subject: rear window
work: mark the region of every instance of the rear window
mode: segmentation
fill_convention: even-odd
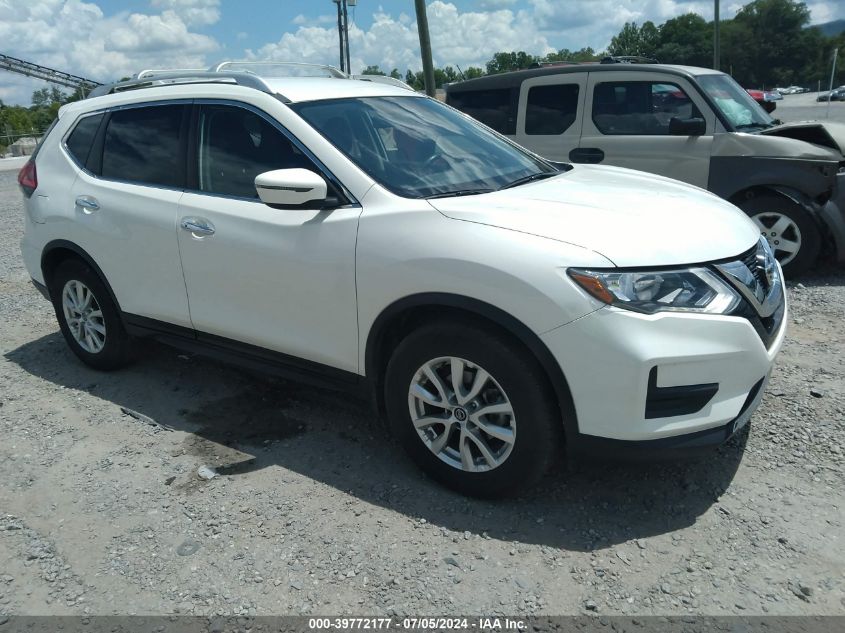
[[[98,114],[82,118],[78,123],[66,141],[66,146],[69,152],[80,166],[85,166],[87,162],[97,131],[104,115]]]
[[[579,84],[559,84],[555,85],[532,86],[528,91],[526,109],[525,132],[529,135],[561,135],[575,122],[578,104]]]
[[[516,105],[512,88],[453,92],[448,93],[447,103],[453,107],[471,116],[491,128],[502,134],[515,134],[516,130]]]
[[[162,186],[181,187],[184,183],[184,160],[181,153],[180,133],[185,105],[162,105],[119,110],[112,113],[105,135],[102,164],[102,177]]]

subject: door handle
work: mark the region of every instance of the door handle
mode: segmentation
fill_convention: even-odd
[[[569,157],[572,162],[577,163],[596,164],[602,162],[606,156],[600,148],[575,148],[569,153]]]
[[[91,213],[100,209],[100,206],[98,202],[95,197],[84,195],[76,198],[75,202],[77,206],[82,208],[83,212],[90,214]]]
[[[209,236],[215,234],[215,227],[207,220],[202,218],[188,217],[181,220],[181,228],[190,232],[196,236]]]

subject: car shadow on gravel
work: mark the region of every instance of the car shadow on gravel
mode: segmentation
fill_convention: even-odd
[[[562,465],[530,493],[515,499],[488,501],[466,498],[437,486],[418,471],[390,438],[366,402],[342,393],[250,374],[150,342],[137,363],[117,373],[101,373],[85,367],[70,353],[58,331],[6,353],[5,358],[32,375],[65,388],[85,391],[104,401],[104,414],[126,424],[150,424],[187,433],[182,450],[225,475],[242,478],[261,469],[282,467],[326,484],[367,502],[449,530],[520,543],[540,544],[572,550],[588,551],[689,527],[718,500],[729,485],[742,459],[747,432],[701,460],[656,464],[608,464],[581,462],[574,469]],[[184,487],[202,485],[195,476]]]

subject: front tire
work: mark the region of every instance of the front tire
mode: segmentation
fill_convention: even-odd
[[[388,364],[384,384],[387,415],[394,434],[417,465],[435,480],[464,494],[482,497],[498,497],[511,494],[536,482],[544,474],[559,451],[562,426],[545,373],[529,353],[497,331],[467,323],[439,322],[415,330],[398,345]]]
[[[748,199],[740,205],[742,209],[755,223],[766,238],[773,252],[783,268],[785,276],[793,276],[805,272],[815,264],[818,259],[821,248],[821,234],[814,220],[804,208],[792,201],[778,196],[764,195]]]
[[[86,364],[98,370],[112,370],[126,365],[131,359],[131,340],[122,324],[118,310],[102,280],[88,265],[78,260],[66,260],[60,264],[51,277],[50,294],[61,331],[68,345],[75,355]]]

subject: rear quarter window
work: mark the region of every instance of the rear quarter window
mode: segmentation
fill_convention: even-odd
[[[81,118],[67,139],[65,144],[68,151],[77,163],[79,165],[85,167],[97,132],[104,116],[102,113]]]
[[[493,129],[502,134],[516,134],[516,108],[515,91],[509,88],[498,89],[451,92],[448,96],[447,103],[453,107],[469,115]]]
[[[558,84],[550,85],[531,86],[528,91],[525,116],[525,133],[529,135],[559,135],[565,132],[575,121],[578,107],[579,84]]]

